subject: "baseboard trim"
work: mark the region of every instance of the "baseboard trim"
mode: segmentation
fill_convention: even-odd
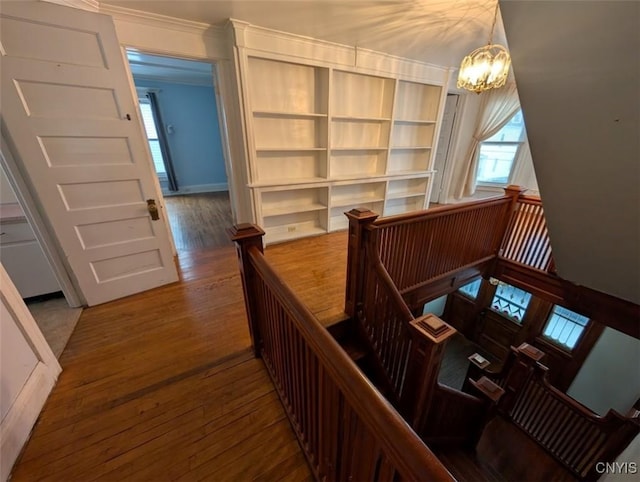
[[[166,196],[180,195],[200,193],[213,192],[228,191],[228,183],[211,183],[213,184],[208,184],[185,186],[180,187],[178,191],[163,191],[163,195]]]

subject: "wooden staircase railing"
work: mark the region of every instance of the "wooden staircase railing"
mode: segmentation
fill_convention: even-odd
[[[488,380],[476,392],[480,398],[438,384],[437,379],[447,339],[455,333],[454,329],[432,314],[414,318],[381,261],[375,243],[372,252],[365,255],[366,262],[364,283],[362,287],[363,299],[372,301],[357,306],[356,323],[372,354],[371,364],[375,372],[377,383],[382,386],[387,397],[422,438],[431,442],[473,446],[477,441],[492,412],[497,400],[485,391],[493,383]],[[447,417],[441,416],[446,411]]]
[[[354,317],[358,304],[363,301],[362,281],[367,277],[368,263],[375,267],[376,262],[366,260],[378,258],[395,286],[409,307],[413,310],[428,300],[449,292],[481,274],[486,274],[499,252],[511,216],[522,190],[516,186],[506,189],[507,195],[486,200],[442,207],[403,215],[377,219],[377,215],[367,210],[357,209],[346,213],[349,220],[349,255],[347,271],[347,286],[345,312]]]
[[[544,353],[525,343],[517,348],[513,347],[505,369],[500,371],[495,381],[503,387],[505,394],[500,401],[497,408],[500,413],[523,431],[577,477],[581,479],[595,480],[601,475],[596,472],[596,464],[612,462],[640,431],[640,420],[623,416],[612,409],[602,418],[569,396],[549,384],[547,377],[548,369],[539,362]],[[475,375],[481,374],[485,376],[492,373],[484,369],[471,368],[468,374]]]
[[[541,198],[521,195],[511,216],[502,244],[500,255],[504,259],[524,265],[531,269],[535,269],[549,273],[555,273],[555,267],[551,251],[551,245],[541,200]]]
[[[446,469],[388,402],[372,385],[329,334],[274,271],[262,254],[262,230],[252,225],[239,225],[230,232],[237,247],[252,340],[256,356],[262,357],[268,370],[314,475],[317,480],[361,481],[376,480],[421,480],[448,481],[453,479]]]

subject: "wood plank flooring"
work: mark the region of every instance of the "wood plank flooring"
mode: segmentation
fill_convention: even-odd
[[[231,242],[224,231],[233,223],[228,191],[171,196],[165,196],[164,201],[172,233],[177,251],[230,246]]]
[[[235,249],[229,246],[221,248],[181,251],[178,262],[181,275],[180,282],[85,310],[60,360],[63,371],[13,472],[13,481],[165,480],[309,480],[310,472],[261,361],[253,359],[248,350],[250,344]],[[288,248],[292,259],[300,259],[293,244]]]

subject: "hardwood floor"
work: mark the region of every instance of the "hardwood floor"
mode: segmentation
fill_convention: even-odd
[[[171,229],[177,251],[228,246],[232,245],[224,230],[233,224],[228,191],[172,196],[166,196],[164,200]]]
[[[13,474],[13,481],[164,480],[304,480],[311,477],[306,463],[261,361],[253,359],[248,350],[250,344],[235,249],[229,246],[223,248],[181,251],[179,256],[180,282],[85,310],[61,358],[63,373],[47,402]],[[295,247],[291,246],[292,257],[296,260]]]

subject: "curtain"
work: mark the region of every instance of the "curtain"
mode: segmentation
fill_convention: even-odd
[[[168,140],[166,136],[165,129],[158,102],[155,92],[147,92],[146,96],[148,97],[150,103],[158,137],[159,144],[168,181],[168,189],[173,192],[178,191],[178,184],[170,152]]]
[[[516,86],[513,82],[498,89],[493,89],[482,94],[478,123],[472,139],[468,157],[466,159],[462,174],[454,193],[457,200],[465,196],[470,196],[475,193],[480,143],[494,135],[510,120],[520,107]]]

